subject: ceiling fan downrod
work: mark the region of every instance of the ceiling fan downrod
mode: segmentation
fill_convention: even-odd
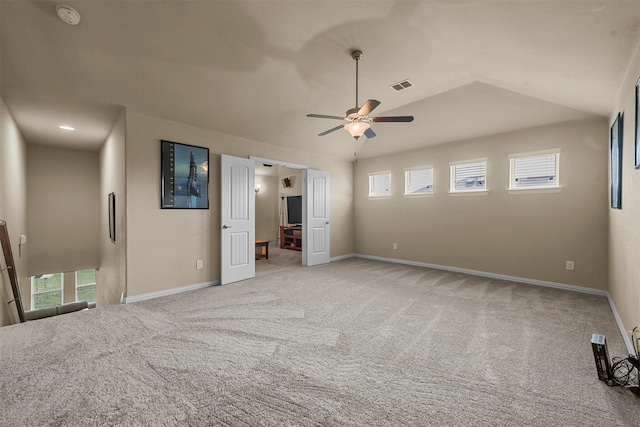
[[[359,78],[358,77],[358,63],[360,59],[361,59],[363,55],[362,51],[358,50],[354,50],[351,54],[352,58],[356,61],[356,99],[355,108],[359,108],[358,97]]]

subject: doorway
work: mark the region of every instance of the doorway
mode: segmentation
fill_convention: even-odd
[[[302,266],[302,226],[304,219],[302,215],[302,169],[256,162],[255,171],[255,189],[256,193],[255,202],[255,235],[256,241],[268,241],[268,249],[269,259],[256,260],[256,275],[265,273],[269,274],[283,269]],[[282,238],[283,233],[286,237]]]
[[[329,263],[330,256],[330,181],[328,172],[309,169],[305,166],[286,163],[256,157],[244,158],[221,154],[221,224],[221,283],[226,284],[255,277],[255,251],[264,247],[263,242],[257,242],[256,229],[257,216],[268,218],[274,210],[267,208],[256,213],[256,197],[263,189],[262,182],[258,188],[255,176],[256,162],[268,168],[279,167],[300,170],[301,176],[295,176],[292,184],[292,175],[280,177],[279,171],[276,180],[277,185],[272,185],[272,190],[278,189],[276,193],[279,200],[276,223],[280,230],[280,221],[289,223],[292,219],[289,213],[282,213],[283,200],[296,198],[280,191],[280,184],[295,193],[295,180],[299,183],[302,191],[298,199],[302,206],[301,225],[297,230],[302,236],[290,235],[291,239],[299,241],[302,255],[301,265],[308,266]],[[269,237],[268,230],[265,236],[272,241],[273,235]],[[275,242],[284,240],[276,235]],[[273,178],[264,180],[273,182]],[[263,194],[267,193],[265,186]],[[291,209],[287,203],[287,210]]]
[[[329,172],[310,169],[305,166],[251,156],[250,159],[268,168],[278,167],[284,169],[285,173],[278,176],[282,191],[279,192],[280,203],[279,216],[279,227],[286,222],[289,227],[294,223],[299,223],[302,227],[287,230],[289,237],[279,233],[280,247],[284,241],[286,248],[297,250],[300,242],[302,257],[302,266],[309,266],[330,263],[330,179]],[[289,196],[284,190],[294,194]],[[294,175],[286,175],[290,172],[294,172]],[[301,236],[294,235],[301,232]]]

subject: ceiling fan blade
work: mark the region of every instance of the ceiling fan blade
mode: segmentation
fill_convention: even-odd
[[[380,106],[380,101],[372,99],[368,99],[358,112],[359,116],[368,116],[372,110],[373,111],[379,104]]]
[[[364,133],[365,136],[370,139],[370,138],[374,138],[376,135],[376,133],[370,128],[368,128]]]
[[[371,118],[371,121],[376,122],[411,122],[415,119],[414,118],[413,116],[384,116],[380,117],[377,117]]]
[[[316,118],[335,119],[340,120],[344,120],[344,117],[340,116],[327,115],[315,114],[307,114],[307,117]]]
[[[346,125],[342,124],[344,125],[340,125],[325,131],[317,135],[320,136],[324,136],[330,133],[340,129],[344,127]]]

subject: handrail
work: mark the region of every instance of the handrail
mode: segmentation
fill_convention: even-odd
[[[0,242],[2,246],[6,267],[12,288],[14,300],[8,302],[8,303],[15,302],[19,318],[21,323],[26,321],[25,314],[21,298],[20,289],[13,256],[9,238],[9,235],[6,222],[0,219]]]

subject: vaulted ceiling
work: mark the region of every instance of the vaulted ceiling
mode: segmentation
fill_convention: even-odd
[[[341,122],[306,117],[307,112],[340,116],[355,105],[355,62],[349,53],[356,48],[365,52],[359,64],[359,104],[372,97],[383,102],[372,115],[414,115],[413,123],[373,123],[377,137],[358,141],[359,157],[366,157],[547,124],[611,114],[620,85],[640,39],[640,1],[557,0],[553,1],[326,1],[322,0],[274,1],[66,1],[81,14],[80,24],[71,27],[57,18],[55,1],[0,1],[0,50],[1,94],[28,142],[97,150],[123,107],[132,111],[259,141],[347,159],[353,157],[354,141],[345,131],[316,136]],[[415,86],[397,93],[388,86],[408,78]],[[61,123],[76,127],[74,133],[58,129]]]

